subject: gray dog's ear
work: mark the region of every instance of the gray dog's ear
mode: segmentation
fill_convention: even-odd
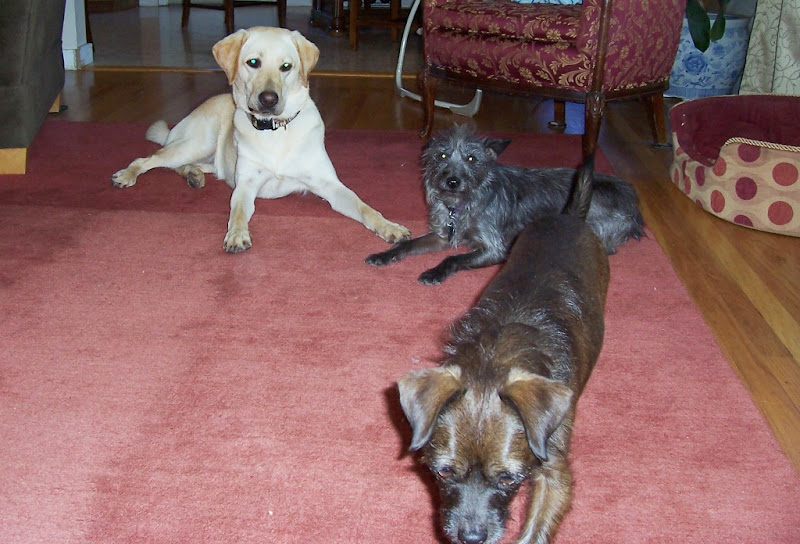
[[[487,138],[485,141],[485,148],[493,152],[496,159],[508,146],[512,140],[510,139],[495,139]]]
[[[248,35],[247,30],[241,29],[236,32],[229,35],[215,44],[212,49],[213,56],[225,73],[231,86],[236,78],[238,70],[238,62],[240,50]]]
[[[291,36],[299,55],[301,62],[301,73],[303,77],[302,84],[308,88],[308,78],[310,73],[314,68],[318,61],[320,52],[317,46],[307,39],[299,31],[292,31]]]
[[[534,374],[517,369],[512,369],[503,390],[500,394],[502,399],[515,409],[523,421],[527,439],[530,448],[536,457],[543,461],[547,461],[547,441],[554,430],[561,424],[571,407],[572,391],[562,383]]]
[[[406,416],[412,428],[413,433],[410,450],[415,451],[423,447],[431,438],[437,417],[443,408],[458,394],[462,391],[462,384],[460,378],[460,367],[440,367],[410,372],[398,381],[398,386],[401,405]]]

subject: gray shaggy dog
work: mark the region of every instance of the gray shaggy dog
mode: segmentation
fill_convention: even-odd
[[[417,280],[424,284],[438,284],[457,271],[489,266],[503,262],[512,243],[525,226],[537,218],[560,214],[564,208],[577,174],[577,170],[566,168],[526,168],[501,164],[496,160],[512,140],[481,137],[465,126],[456,126],[435,136],[424,147],[421,158],[425,195],[427,200],[430,231],[425,235],[398,243],[388,250],[368,256],[365,261],[372,266],[384,266],[410,255],[418,255],[463,246],[469,247],[471,251],[446,257],[439,265],[421,274]],[[615,176],[596,173],[592,200],[587,219],[588,225],[601,240],[609,254],[631,237],[637,239],[644,236],[643,219],[639,210],[637,193],[629,183]]]

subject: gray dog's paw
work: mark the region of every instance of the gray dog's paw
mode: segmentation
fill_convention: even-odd
[[[447,274],[437,268],[432,269],[428,270],[421,274],[418,279],[419,282],[426,285],[437,285],[442,283],[446,278]]]
[[[364,262],[372,266],[385,266],[389,264],[394,260],[391,253],[387,251],[388,252],[377,253],[369,255]]]

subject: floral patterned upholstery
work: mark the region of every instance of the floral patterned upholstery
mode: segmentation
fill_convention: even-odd
[[[587,93],[591,85],[593,64],[598,43],[602,0],[585,0],[582,5],[521,4],[512,0],[423,0],[424,51],[426,63],[431,67],[486,80],[531,87],[550,87]],[[656,84],[666,84],[676,52],[686,0],[614,0],[608,33],[608,44],[603,83],[603,91],[629,90]]]
[[[429,11],[429,15],[424,22],[426,28],[430,30],[438,28],[455,30],[460,29],[469,33],[505,37],[503,38],[528,41],[539,41],[551,43],[560,41],[573,42],[577,40],[580,23],[580,6],[538,5],[532,10],[530,4],[520,4],[513,0],[497,0],[489,3],[484,0],[443,0],[437,3],[436,8]]]

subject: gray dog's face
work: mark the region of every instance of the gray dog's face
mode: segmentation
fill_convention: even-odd
[[[455,126],[451,129],[436,135],[429,141],[422,153],[423,176],[427,200],[429,205],[440,203],[451,209],[474,199],[475,193],[481,189],[493,169],[499,154],[506,148],[510,141],[480,137],[465,126]]]

